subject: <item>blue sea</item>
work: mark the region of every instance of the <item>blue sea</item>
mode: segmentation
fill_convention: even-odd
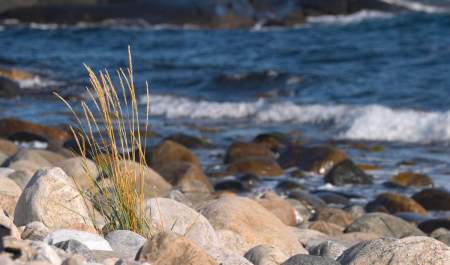
[[[0,117],[14,116],[39,123],[57,125],[71,123],[71,117],[65,106],[52,95],[50,91],[57,91],[75,101],[83,99],[88,81],[84,63],[98,70],[126,67],[128,62],[127,46],[132,47],[135,78],[142,102],[146,102],[145,81],[150,83],[151,119],[152,129],[164,135],[179,132],[207,137],[219,146],[212,150],[197,150],[206,168],[213,168],[220,164],[218,157],[233,139],[250,140],[259,133],[278,131],[296,135],[307,144],[335,144],[346,151],[356,162],[379,166],[379,170],[369,172],[376,177],[376,185],[355,190],[350,187],[339,188],[324,184],[321,180],[306,181],[308,185],[323,189],[346,189],[366,195],[375,194],[387,188],[380,184],[396,173],[406,171],[430,174],[437,186],[450,188],[450,13],[445,4],[431,5],[429,1],[407,2],[411,11],[398,13],[386,13],[375,11],[363,11],[349,16],[322,16],[309,18],[307,23],[290,28],[260,28],[233,30],[209,30],[186,26],[182,28],[165,25],[147,25],[141,22],[112,21],[96,24],[81,23],[72,26],[45,24],[22,24],[17,21],[5,21],[0,27],[0,65],[26,70],[38,75],[34,79],[23,81],[20,86],[29,93],[19,99],[0,99]],[[215,128],[206,131],[199,127]],[[410,194],[415,190],[401,191]]]

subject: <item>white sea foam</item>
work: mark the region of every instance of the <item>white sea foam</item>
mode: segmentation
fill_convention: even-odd
[[[431,5],[415,1],[403,0],[381,0],[384,2],[402,7],[403,7],[412,11],[424,12],[429,13],[446,13],[450,11],[449,9],[443,6],[433,5]]]
[[[35,76],[32,78],[20,80],[17,80],[18,83],[21,88],[30,89],[35,88],[39,88],[51,86],[55,86],[61,84],[61,83],[56,81],[40,77],[41,76]]]
[[[250,102],[224,102],[196,101],[191,99],[172,96],[153,95],[151,99],[151,107],[152,115],[160,115],[169,118],[186,118],[220,120],[247,119],[250,124],[279,123],[311,123],[315,124],[330,123],[338,133],[338,138],[345,139],[414,142],[450,141],[450,111],[438,112],[429,112],[410,109],[393,109],[385,106],[377,105],[354,106],[348,105],[324,105],[316,104],[298,105],[291,102],[285,102],[273,103],[262,100]],[[145,102],[146,98],[141,99]]]
[[[363,10],[353,14],[347,15],[331,15],[313,16],[307,18],[307,22],[311,23],[332,24],[345,24],[358,23],[362,21],[373,19],[385,19],[394,17],[392,13],[383,12],[377,11]]]

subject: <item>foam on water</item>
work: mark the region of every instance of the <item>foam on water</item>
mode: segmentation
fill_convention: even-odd
[[[395,5],[403,7],[412,11],[422,12],[431,13],[446,13],[450,11],[449,9],[442,6],[436,6],[423,3],[414,1],[402,0],[381,0],[384,2]]]
[[[33,76],[35,77],[29,79],[17,80],[17,83],[18,81],[20,87],[26,89],[40,88],[45,87],[60,85],[62,83],[56,81],[40,77],[41,76]]]
[[[421,111],[410,109],[394,109],[380,105],[353,106],[349,105],[329,105],[311,104],[301,105],[290,102],[272,103],[261,99],[253,102],[227,102],[197,101],[186,98],[172,96],[154,95],[151,99],[152,114],[164,116],[168,118],[184,118],[217,120],[246,119],[255,125],[267,123],[310,123],[315,124],[330,123],[337,132],[337,138],[344,139],[413,142],[424,143],[438,141],[450,141],[450,111],[441,112]],[[140,100],[145,101],[145,96]]]
[[[328,15],[308,17],[307,20],[308,23],[334,24],[345,24],[358,23],[366,20],[375,19],[383,19],[392,18],[394,15],[390,13],[377,11],[364,10],[348,15]]]

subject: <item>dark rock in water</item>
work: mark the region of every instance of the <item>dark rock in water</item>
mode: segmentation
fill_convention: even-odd
[[[444,189],[430,188],[429,189],[425,189],[413,195],[412,198],[425,208],[425,209],[430,210],[435,210],[450,211],[450,192]]]
[[[437,219],[433,219],[424,221],[419,224],[418,227],[420,229],[424,232],[429,234],[433,232],[435,230],[439,228],[444,228],[448,230],[450,229],[450,219],[446,218],[441,218]]]
[[[193,152],[186,147],[180,144],[170,140],[165,140],[150,150],[152,151],[148,153],[146,159],[149,163],[157,171],[165,165],[169,163],[178,161],[179,162],[186,162],[194,164],[200,166],[200,162]]]
[[[326,203],[321,199],[317,196],[310,193],[306,191],[300,190],[296,189],[298,190],[291,191],[288,195],[288,197],[299,201],[306,206],[307,206],[313,209],[317,209],[322,208],[326,206]]]
[[[330,14],[334,15],[343,14],[348,14],[356,12],[363,10],[369,10],[392,11],[400,11],[405,9],[394,4],[387,3],[381,0],[336,0],[332,1],[316,0],[298,0],[304,9],[305,15],[317,15]]]
[[[312,172],[323,175],[326,175],[334,166],[343,161],[348,159],[347,155],[340,150],[332,147],[321,146],[317,147],[307,147],[299,145],[292,145],[288,147],[281,153],[278,160],[280,164],[283,168],[297,167],[302,170]]]
[[[59,128],[35,124],[31,122],[25,121],[24,121],[11,118],[7,119],[0,119],[0,137],[8,138],[13,135],[20,133],[25,133],[39,136],[46,139],[48,141],[62,142],[66,141],[71,138],[70,133],[64,130]]]
[[[176,142],[185,146],[188,148],[196,149],[199,148],[211,148],[215,145],[208,140],[203,138],[185,134],[181,133],[171,135],[164,139],[166,140],[170,140]]]
[[[328,204],[348,205],[350,202],[350,200],[346,197],[334,192],[330,191],[317,191],[319,192],[312,192],[319,197],[323,200]]]
[[[277,177],[282,176],[284,172],[275,160],[270,158],[260,157],[251,157],[247,158],[240,159],[230,164],[227,168],[227,172],[231,174],[250,174],[262,177]]]
[[[362,170],[357,167],[351,160],[345,160],[332,168],[325,177],[325,182],[333,184],[338,186],[348,184],[373,184],[373,177],[367,174]]]
[[[396,175],[392,177],[390,181],[386,183],[386,185],[396,187],[431,187],[434,185],[433,181],[429,176],[422,174],[418,174],[410,172],[404,172]]]
[[[4,77],[0,76],[0,97],[3,97],[8,98],[20,96],[20,87],[18,83],[14,81]]]
[[[373,212],[377,211],[386,212],[386,209],[390,213],[407,212],[411,212],[423,215],[427,215],[427,212],[422,206],[412,199],[402,195],[394,193],[389,193],[385,193],[379,194],[375,200],[368,203],[365,208],[367,212]]]
[[[286,261],[281,264],[282,265],[339,265],[341,264],[331,258],[325,257],[315,256],[302,254],[298,254],[298,255],[293,256]]]
[[[230,191],[238,193],[245,192],[250,192],[251,190],[252,189],[248,189],[244,184],[243,186],[242,182],[236,179],[226,179],[218,182],[214,185],[214,189],[217,191]]]
[[[397,217],[388,214],[382,213],[370,213],[364,215],[356,220],[345,229],[344,233],[358,232],[362,232],[373,233],[382,236],[386,237],[401,238],[409,236],[424,236],[425,234],[420,230],[413,225]]]
[[[46,143],[48,140],[45,138],[39,135],[34,134],[29,132],[18,132],[13,134],[8,137],[8,140],[22,142],[31,142],[36,141]]]
[[[235,142],[229,146],[226,152],[224,163],[229,164],[241,159],[245,159],[247,158],[254,157],[273,158],[273,154],[269,148],[266,145],[257,143]]]
[[[276,185],[275,189],[280,192],[284,192],[293,190],[297,189],[306,190],[306,187],[295,181],[291,180],[282,180]]]
[[[304,179],[306,177],[304,173],[300,170],[296,169],[298,170],[295,170],[291,172],[290,173],[290,177],[300,179]]]
[[[448,246],[450,246],[450,231],[444,228],[440,228],[433,231],[430,236],[444,243]]]
[[[279,152],[285,148],[288,144],[292,142],[292,140],[290,136],[289,135],[278,132],[273,132],[269,133],[266,133],[257,135],[253,140],[254,143],[258,143],[264,145],[274,152]]]
[[[183,192],[187,193],[198,192],[205,192],[207,193],[213,191],[213,188],[209,180],[201,168],[197,165],[192,163],[181,161],[176,161],[167,163],[160,167],[157,167],[157,172],[168,182],[172,185],[180,188]]]
[[[324,221],[338,225],[344,227],[346,227],[351,224],[354,220],[355,219],[353,215],[343,210],[337,208],[333,208],[325,207],[326,208],[322,208],[318,209],[316,213],[312,219],[313,220],[317,221],[318,220]]]
[[[90,249],[79,241],[72,239],[69,240],[60,242],[54,245],[56,246],[56,247],[61,249],[70,254],[77,254],[82,256],[89,262],[94,262],[96,261],[94,256]]]
[[[243,175],[238,177],[241,183],[248,189],[256,188],[257,187],[261,185],[261,178],[255,175],[251,174],[245,174]]]

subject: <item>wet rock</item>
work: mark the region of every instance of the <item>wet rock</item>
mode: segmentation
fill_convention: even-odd
[[[332,241],[326,240],[328,241],[323,242],[316,246],[309,249],[308,250],[311,255],[319,256],[324,257],[335,260],[348,248],[339,243]]]
[[[137,181],[136,184],[136,189],[140,190],[142,184],[141,181],[143,179],[144,190],[144,194],[146,198],[159,196],[167,193],[172,187],[167,181],[152,169],[144,166],[136,162],[132,161],[122,160],[118,166],[123,171],[127,171],[130,177],[136,176]]]
[[[316,214],[314,215],[313,220],[318,220],[325,221],[329,223],[331,223],[344,227],[346,227],[351,224],[354,220],[355,219],[353,215],[343,210],[337,208],[333,208],[325,207],[326,208],[321,208],[317,210]]]
[[[86,223],[92,226],[84,200],[76,189],[72,187],[68,176],[59,168],[48,168],[39,170],[36,173],[28,183],[20,196],[15,210],[14,221],[16,225],[22,226],[34,221],[39,221],[51,228],[60,228],[67,227],[75,223]]]
[[[308,228],[311,229],[324,233],[324,234],[332,236],[342,234],[344,230],[344,227],[331,223],[327,223],[329,222],[318,220],[320,221],[314,221],[309,224]]]
[[[370,213],[364,215],[356,220],[345,229],[344,233],[357,232],[363,232],[372,233],[386,237],[401,238],[409,236],[422,236],[425,234],[417,228],[411,224],[397,217],[393,216],[383,213]]]
[[[249,250],[244,256],[245,258],[255,265],[278,265],[282,263],[288,259],[288,256],[287,256],[278,249],[275,247],[268,245],[259,245]]]
[[[278,248],[286,254],[290,255],[298,253],[306,253],[306,252],[295,237],[284,223],[258,203],[250,199],[236,196],[223,196],[218,199],[211,201],[201,208],[201,212],[210,222],[215,229],[223,229],[230,230],[240,235],[249,243],[251,247],[263,244],[269,244]]]
[[[252,191],[250,190],[252,189],[247,188],[242,182],[234,178],[227,178],[219,181],[214,185],[214,189],[217,191],[229,191],[237,193],[248,192]]]
[[[306,191],[300,190],[295,190],[289,193],[289,198],[291,198],[299,201],[303,204],[311,209],[315,209],[322,208],[326,206],[326,203],[321,199],[317,196]]]
[[[280,265],[304,265],[302,264],[309,265],[340,265],[339,263],[332,259],[327,257],[314,256],[310,255],[299,254],[292,257]]]
[[[450,246],[450,231],[444,228],[438,228],[432,232],[430,236],[437,240],[438,240],[444,243],[448,246]]]
[[[385,238],[369,241],[362,242],[345,251],[338,260],[342,265],[353,264],[399,265],[402,264],[448,264],[450,261],[450,248],[444,244],[432,238],[419,236],[414,236],[412,237],[407,237],[399,240],[390,238]]]
[[[275,190],[280,191],[278,192],[284,193],[288,191],[300,189],[302,190],[306,190],[306,188],[301,184],[296,181],[290,180],[281,180],[277,185],[275,188]]]
[[[0,97],[7,98],[11,98],[19,96],[20,94],[21,89],[18,83],[12,80],[2,76],[0,76]]]
[[[183,264],[190,265],[202,264],[207,265],[219,265],[216,261],[202,249],[193,242],[187,238],[168,231],[166,231],[155,235],[147,241],[138,253],[135,259],[141,262],[146,262],[157,265],[179,265],[181,260]]]
[[[367,212],[373,212],[378,211],[385,212],[386,209],[390,213],[394,214],[400,212],[411,212],[416,213],[422,215],[426,215],[427,211],[419,204],[412,199],[402,195],[388,192],[389,193],[385,193],[379,194],[375,200],[368,203],[365,208]]]
[[[174,161],[176,162],[167,163],[163,166],[158,169],[158,173],[168,182],[175,187],[179,187],[182,191],[186,193],[199,192],[205,192],[207,193],[213,191],[213,187],[201,168],[196,164],[186,162]]]
[[[145,212],[150,225],[150,231],[170,231],[183,236],[194,242],[199,246],[206,249],[209,246],[214,246],[218,244],[218,240],[213,227],[211,225],[206,218],[199,213],[185,205],[170,199],[162,198],[155,198],[153,199],[146,200],[145,205]]]
[[[99,174],[98,169],[96,165],[92,160],[81,157],[74,157],[72,158],[66,159],[55,164],[55,166],[59,167],[75,182],[77,186],[83,189],[89,188],[93,185]]]
[[[269,191],[264,194],[261,199],[258,200],[259,203],[273,214],[278,217],[281,221],[287,225],[294,226],[298,224],[300,220],[298,220],[297,215],[296,209],[287,201],[277,195],[276,193]]]
[[[11,179],[5,176],[0,176],[0,209],[1,209],[5,210],[8,214],[8,215],[12,216],[14,215],[14,211],[19,198],[22,192],[22,189]]]
[[[9,140],[5,139],[0,139],[0,151],[9,156],[12,156],[16,154],[17,152],[17,147],[15,143]]]
[[[22,240],[23,239],[27,239],[37,241],[42,241],[50,234],[50,230],[41,222],[37,221],[33,221],[35,222],[28,223],[25,227],[21,235]]]
[[[326,175],[324,180],[328,183],[339,186],[349,184],[373,184],[373,177],[367,174],[356,166],[351,160],[345,160],[334,166]]]
[[[182,133],[178,133],[169,136],[163,140],[170,140],[174,142],[178,143],[188,148],[196,149],[201,148],[210,148],[214,147],[214,144],[212,143],[207,139],[200,137],[189,135]]]
[[[104,238],[97,234],[90,233],[82,231],[69,229],[59,229],[50,233],[43,241],[51,245],[56,245],[56,244],[70,240],[74,240],[78,241],[85,246],[90,250],[95,251],[93,250],[106,251],[112,251],[110,244]]]
[[[409,172],[403,172],[393,176],[387,184],[390,186],[399,187],[432,187],[434,184],[432,178],[424,174],[420,174]]]
[[[328,204],[342,205],[346,205],[350,204],[350,200],[346,197],[334,192],[324,191],[313,192],[316,195]]]
[[[172,162],[178,161],[179,162],[186,162],[194,164],[200,166],[200,162],[193,152],[184,146],[173,141],[169,140],[165,140],[160,144],[152,149],[150,159],[147,161],[150,161],[150,165],[157,170],[162,167],[166,164]]]
[[[220,229],[215,231],[218,238],[220,246],[221,247],[229,250],[233,252],[242,256],[251,248],[249,244],[246,242],[244,238],[235,232],[228,230],[224,229]]]
[[[448,218],[439,218],[437,219],[432,219],[421,222],[418,226],[419,229],[428,234],[432,233],[435,230],[439,228],[441,228],[450,229],[450,219]]]
[[[416,201],[426,209],[429,210],[436,210],[449,211],[450,209],[450,204],[448,203],[450,200],[450,194],[447,190],[434,188],[428,188],[430,189],[425,189],[413,195],[412,198]]]
[[[265,145],[257,143],[234,142],[231,146],[227,149],[224,161],[227,164],[232,163],[241,159],[244,159],[252,157],[256,157],[273,158],[273,154],[271,150]]]
[[[285,148],[286,148],[289,143],[292,142],[292,137],[286,134],[278,132],[271,132],[269,133],[265,133],[257,135],[253,140],[254,143],[262,144],[274,152],[279,152]]]
[[[283,171],[275,160],[270,158],[258,157],[250,157],[248,158],[244,158],[236,161],[230,164],[227,168],[227,172],[230,174],[250,174],[262,177],[275,177],[283,175]]]
[[[290,177],[298,179],[305,179],[306,177],[304,173],[303,172],[303,171],[297,169],[295,170],[291,172],[290,171],[290,175],[289,173]]]
[[[285,199],[295,208],[297,215],[297,220],[298,224],[301,224],[305,222],[306,221],[311,219],[314,213],[313,211],[299,201],[294,199]]]
[[[252,189],[260,186],[262,182],[261,178],[255,175],[251,174],[245,174],[243,175],[238,177],[238,178],[242,184],[246,189]]]
[[[55,127],[51,127],[32,123],[27,121],[23,121],[15,119],[10,118],[8,119],[4,119],[0,120],[0,137],[8,138],[13,135],[19,133],[27,133],[36,135],[45,139],[48,141],[52,140],[58,142],[62,142],[69,139],[72,136],[66,131]],[[17,140],[21,139],[14,139]]]
[[[322,146],[318,147],[308,147],[296,145],[290,145],[285,151],[281,153],[278,160],[282,168],[298,167],[302,170],[312,172],[323,175],[325,175],[336,165],[343,161],[348,159],[347,155],[343,152],[335,148]]]
[[[80,242],[76,240],[72,239],[69,239],[69,240],[56,243],[54,246],[65,251],[66,252],[70,254],[75,254],[80,255],[85,258],[86,261],[91,262],[95,262],[95,259],[92,253],[89,248],[84,245]]]
[[[137,253],[141,247],[145,244],[146,240],[145,238],[131,231],[125,230],[117,230],[106,234],[105,239],[107,240],[114,251],[116,253],[122,258],[135,258]]]

